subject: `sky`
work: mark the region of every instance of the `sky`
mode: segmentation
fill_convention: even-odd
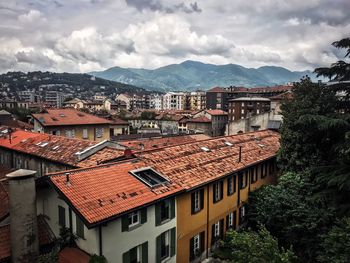
[[[216,64],[239,64],[246,67],[258,67],[266,65],[282,66],[292,70],[302,70],[329,65],[345,55],[330,44],[350,35],[350,0],[261,0],[257,1],[249,0],[67,0],[0,0],[0,72],[15,71],[26,71],[85,72],[103,70],[114,66],[151,69],[188,60],[193,60]]]

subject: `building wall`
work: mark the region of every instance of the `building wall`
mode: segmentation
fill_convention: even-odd
[[[207,92],[206,95],[206,109],[220,109],[226,111],[227,111],[228,106],[227,103],[227,96],[228,96],[227,92]]]
[[[177,197],[177,233],[178,237],[177,252],[177,263],[183,263],[190,262],[190,239],[204,230],[205,234],[204,246],[205,250],[200,257],[193,262],[197,262],[206,258],[206,250],[210,251],[212,239],[212,225],[218,221],[224,219],[224,234],[226,231],[226,216],[230,213],[236,211],[236,223],[235,227],[239,227],[239,218],[240,214],[239,210],[244,204],[248,200],[249,192],[258,189],[263,185],[275,183],[276,173],[275,159],[271,159],[271,160],[255,165],[236,174],[236,192],[231,195],[227,195],[227,186],[228,182],[227,177],[218,181],[223,181],[223,199],[215,203],[213,201],[213,183],[203,186],[204,192],[204,199],[203,209],[195,214],[191,214],[191,195],[193,191],[183,194]],[[240,181],[239,177],[243,178],[247,177],[247,185],[243,189],[239,189]],[[250,170],[256,169],[258,181],[254,182],[251,180]],[[267,166],[267,173],[266,177],[261,177],[261,165]]]
[[[271,101],[259,101],[255,100],[243,101],[238,100],[240,101],[230,101],[229,104],[228,109],[229,119],[230,121],[234,121],[242,119],[249,117],[267,112],[269,112],[271,107]]]
[[[187,130],[192,131],[199,130],[203,132],[205,134],[211,137],[212,131],[211,123],[200,123],[188,122],[187,125]]]
[[[61,135],[59,136],[69,137],[66,131],[70,131],[74,130],[74,135],[73,137],[71,132],[71,137],[75,138],[91,140],[96,141],[110,140],[110,134],[109,125],[101,124],[103,125],[86,125],[64,126],[54,126],[44,127],[36,120],[34,120],[34,131],[38,132],[42,132],[50,134]],[[98,137],[96,134],[97,129],[102,129],[103,131],[102,136]],[[85,128],[87,131],[87,137],[83,137]]]

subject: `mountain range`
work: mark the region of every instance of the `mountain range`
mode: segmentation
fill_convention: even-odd
[[[172,64],[152,70],[148,69],[125,68],[119,67],[113,67],[103,71],[98,71],[87,73],[97,77],[141,87],[149,90],[164,91],[172,91],[205,90],[217,86],[227,87],[228,86],[242,86],[246,87],[267,86],[273,86],[295,81],[306,75],[310,76],[313,80],[316,76],[310,71],[291,71],[283,67],[271,66],[265,66],[257,68],[248,68],[235,64],[218,65],[201,63],[201,62],[188,60],[178,64]]]

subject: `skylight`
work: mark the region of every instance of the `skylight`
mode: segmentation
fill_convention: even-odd
[[[60,117],[64,117],[66,116],[62,113],[60,113]]]
[[[201,151],[202,150],[206,152],[209,152],[211,150],[209,148],[205,147],[201,147]]]
[[[55,150],[59,148],[59,145],[55,146],[51,149]]]
[[[233,146],[233,144],[231,142],[225,141],[225,144],[228,146]]]
[[[48,142],[45,142],[41,143],[40,147],[44,147],[48,145]]]
[[[166,183],[169,181],[153,169],[149,167],[145,167],[147,168],[143,168],[135,170],[130,171],[130,173],[136,177],[138,179],[147,185],[147,186],[152,187],[162,184]]]

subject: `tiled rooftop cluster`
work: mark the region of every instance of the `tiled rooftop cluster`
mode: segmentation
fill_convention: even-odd
[[[43,126],[70,125],[79,125],[100,124],[110,124],[112,121],[102,118],[98,117],[94,115],[82,112],[74,109],[67,108],[65,109],[47,109],[45,113],[33,114],[33,117],[40,122]]]
[[[279,146],[279,134],[271,131],[259,131],[257,132],[223,137],[184,144],[136,153],[138,159],[91,168],[70,171],[68,184],[66,173],[52,174],[49,179],[70,201],[90,225],[118,215],[129,210],[145,205],[158,199],[182,191],[189,190],[243,168],[275,156]],[[150,188],[132,175],[130,171],[145,167],[151,167],[171,182]],[[242,149],[241,162],[238,162],[240,145]]]
[[[96,145],[96,142],[92,141],[70,138],[46,134],[29,132],[20,130],[15,130],[9,137],[8,133],[3,133],[0,137],[0,147],[2,147],[28,154],[56,162],[69,165],[76,167],[85,167],[97,164],[108,159],[113,159],[123,155],[123,151],[115,149],[109,148],[108,147],[101,150],[87,158],[81,161],[79,161],[76,153],[82,151],[87,148]]]

